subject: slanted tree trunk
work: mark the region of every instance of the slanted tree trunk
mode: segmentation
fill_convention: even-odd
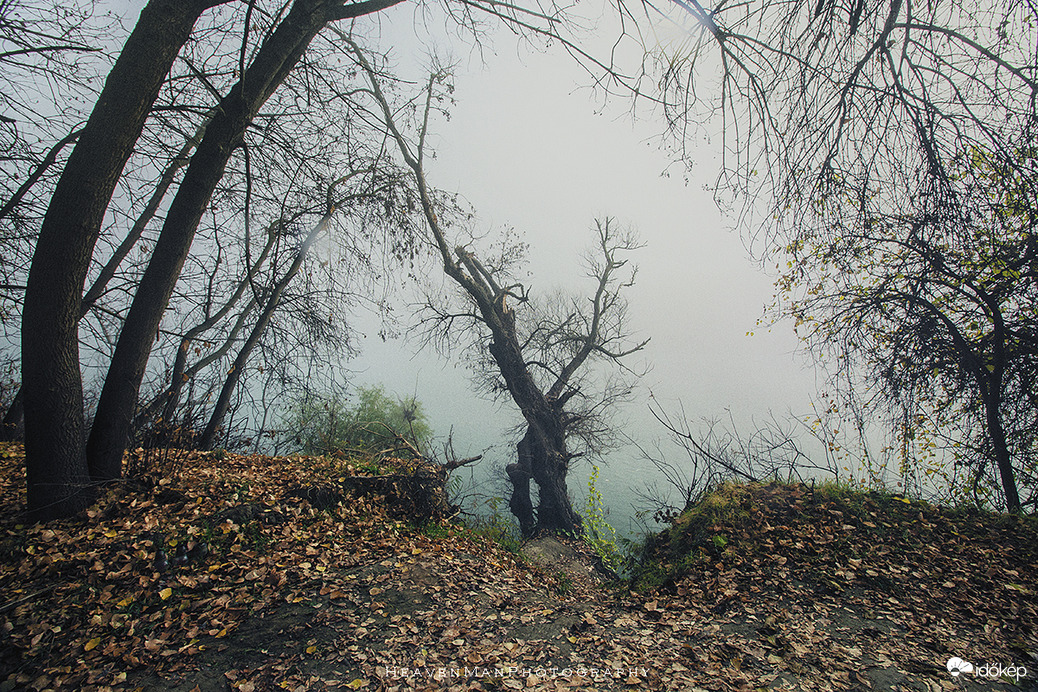
[[[999,300],[989,292],[977,286],[974,291],[987,309],[992,321],[991,350],[986,356],[975,351],[967,340],[950,323],[949,328],[964,363],[970,363],[984,409],[984,424],[993,449],[995,466],[1002,486],[1008,512],[1018,513],[1022,510],[1012,462],[1012,456],[1004,426],[1002,410],[1007,362],[1008,338],[1004,315]]]
[[[1005,498],[1007,510],[1014,513],[1021,512],[1021,505],[1012,462],[1012,457],[1003,423],[1001,407],[1003,387],[1004,369],[1004,332],[1003,323],[1000,312],[995,312],[995,347],[990,371],[985,361],[970,353],[975,363],[974,369],[981,396],[981,402],[984,408],[984,421],[993,452],[995,467],[998,473]]]
[[[1007,511],[1018,514],[1021,510],[1021,504],[1015,478],[1015,474],[1012,463],[1012,459],[1001,418],[1001,414],[997,402],[985,402],[985,410],[988,433],[994,449],[995,463],[1000,479],[1006,501]]]
[[[514,323],[514,313],[506,307],[503,299],[493,300],[493,288],[482,295],[485,299],[476,301],[485,321],[492,325],[493,340],[490,350],[512,398],[522,412],[527,423],[527,431],[517,446],[517,462],[505,470],[513,487],[509,505],[520,524],[523,535],[529,537],[542,533],[580,534],[583,521],[571,506],[566,481],[571,456],[566,446],[565,410],[546,396],[534,380],[524,357]],[[459,263],[479,274],[479,265],[471,254],[458,249]],[[538,485],[538,504],[535,517],[530,492],[530,479]],[[472,282],[474,289],[480,284]]]
[[[152,0],[145,8],[117,60],[65,166],[44,217],[28,278],[22,320],[22,375],[24,390],[27,493],[29,513],[39,519],[70,515],[90,502],[90,480],[84,452],[83,392],[79,363],[78,327],[84,281],[111,196],[165,78],[200,14],[221,0]]]
[[[177,193],[172,201],[149,264],[144,274],[123,326],[102,392],[95,421],[87,446],[87,454],[91,477],[99,482],[121,477],[122,457],[129,435],[140,386],[158,327],[190,248],[199,222],[234,150],[241,144],[245,131],[262,105],[274,92],[302,56],[311,41],[328,22],[338,19],[357,17],[390,7],[402,0],[373,0],[345,5],[339,0],[296,0],[287,16],[264,42],[241,79],[223,99],[188,167]]]

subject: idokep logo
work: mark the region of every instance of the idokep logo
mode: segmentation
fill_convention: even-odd
[[[993,680],[1010,679],[1017,683],[1022,679],[1028,677],[1027,667],[1014,665],[1006,666],[999,664],[990,664],[975,666],[971,663],[958,657],[951,657],[947,663],[947,669],[954,678],[964,674],[973,674],[978,677]]]

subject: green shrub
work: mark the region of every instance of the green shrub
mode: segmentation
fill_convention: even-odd
[[[383,386],[357,388],[355,404],[349,405],[339,396],[323,397],[309,397],[297,403],[290,412],[286,425],[302,453],[318,455],[349,451],[376,451],[392,445],[399,434],[420,450],[425,450],[431,442],[432,432],[420,402],[413,397],[397,399],[386,394]]]
[[[511,519],[511,515],[501,511],[501,505],[505,503],[502,498],[494,497],[485,502],[488,513],[468,516],[464,522],[465,527],[474,534],[484,537],[496,543],[506,550],[518,556],[523,540],[521,533],[517,524]]]

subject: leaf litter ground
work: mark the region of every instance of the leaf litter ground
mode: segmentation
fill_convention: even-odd
[[[131,483],[115,488],[81,519],[35,525],[22,523],[24,473],[20,446],[2,447],[0,538],[0,690],[386,690],[621,689],[688,690],[866,690],[1014,689],[1007,681],[988,680],[977,672],[1038,670],[1038,575],[1035,567],[1038,536],[1031,521],[951,514],[920,503],[844,501],[801,486],[745,486],[727,490],[725,510],[704,521],[686,517],[652,542],[658,561],[635,585],[602,585],[556,564],[541,567],[461,528],[444,525],[413,526],[377,497],[348,495],[343,502],[319,509],[291,489],[331,484],[359,471],[343,461],[170,451],[178,473],[158,484]],[[944,664],[955,655],[975,664],[975,672],[952,677]],[[1035,685],[1028,676],[1015,689]]]

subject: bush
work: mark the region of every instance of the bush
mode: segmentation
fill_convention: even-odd
[[[292,433],[300,452],[307,454],[330,454],[349,451],[372,452],[391,446],[400,434],[419,450],[425,450],[431,442],[432,433],[421,405],[414,397],[395,399],[386,394],[383,386],[357,388],[356,403],[350,406],[341,397],[309,397],[293,406],[286,426]]]

